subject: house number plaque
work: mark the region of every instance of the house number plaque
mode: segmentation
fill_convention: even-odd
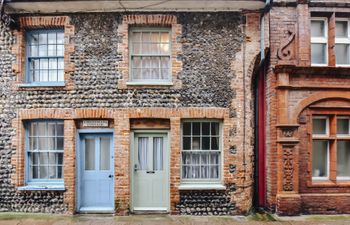
[[[108,120],[83,120],[83,122],[82,126],[85,127],[108,127],[109,123],[108,125]]]

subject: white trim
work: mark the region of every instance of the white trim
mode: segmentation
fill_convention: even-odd
[[[316,140],[319,141],[326,141],[327,143],[327,154],[326,158],[327,164],[326,176],[323,177],[319,176],[321,177],[316,177],[312,176],[312,181],[320,181],[329,180],[330,170],[330,156],[329,158],[330,153],[329,144],[329,140]],[[312,154],[314,154],[313,149],[312,150]],[[312,168],[312,172],[313,174],[313,170]]]
[[[336,64],[337,67],[350,67],[350,20],[346,18],[338,18],[337,17],[336,22],[340,21],[347,22],[347,36],[345,37],[337,37],[335,33],[335,45],[339,44],[343,44],[348,45],[348,63],[346,64]],[[335,28],[335,32],[336,32],[336,26]],[[334,50],[335,51],[335,47]],[[335,52],[333,53],[335,54]],[[336,58],[336,55],[335,56]]]
[[[179,184],[181,185],[177,188],[180,190],[226,190],[226,186],[221,184],[211,184],[207,183],[199,184],[201,183],[198,183],[194,184]]]
[[[132,210],[137,211],[165,211],[169,210],[165,207],[134,207],[134,209]]]
[[[169,82],[168,80],[163,81],[165,82],[159,81],[149,81],[149,82],[145,80],[146,81],[139,81],[141,82],[134,81],[130,81],[126,82],[126,85],[135,86],[141,86],[145,85],[150,86],[154,85],[165,86],[172,86],[173,84],[173,82]]]
[[[329,130],[329,117],[327,116],[313,116],[312,119],[313,120],[314,119],[326,119],[326,134],[313,134],[313,129],[312,132],[312,138],[328,138],[330,133]],[[312,125],[313,125],[313,121],[312,121]]]
[[[326,48],[325,57],[325,61],[326,63],[319,64],[317,63],[312,63],[312,51],[310,57],[312,66],[328,66],[328,19],[323,17],[311,17],[310,24],[310,31],[311,41],[310,39],[311,44],[325,44]],[[322,37],[312,37],[311,31],[312,21],[323,21],[324,23],[324,36]]]

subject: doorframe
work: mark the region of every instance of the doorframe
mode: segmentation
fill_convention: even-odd
[[[102,128],[100,129],[77,129],[76,136],[76,161],[75,159],[76,166],[75,170],[76,174],[76,183],[75,190],[76,202],[75,211],[79,213],[80,211],[81,198],[79,190],[81,185],[81,140],[80,136],[86,134],[97,134],[95,135],[104,134],[110,134],[112,137],[112,154],[113,158],[112,162],[113,168],[112,174],[115,175],[115,163],[114,138],[114,129],[106,128]],[[113,210],[115,207],[115,177],[114,175],[113,184]]]
[[[134,167],[133,169],[134,161],[134,155],[135,151],[134,150],[135,145],[134,142],[135,138],[135,134],[145,134],[143,133],[155,134],[159,133],[160,134],[166,135],[167,139],[167,145],[166,147],[168,151],[167,160],[168,160],[167,171],[168,178],[167,199],[168,197],[167,204],[167,209],[165,212],[169,213],[170,211],[171,200],[170,199],[170,167],[171,161],[170,163],[171,155],[171,147],[170,130],[154,129],[155,130],[149,129],[139,129],[135,130],[131,130],[130,135],[130,167],[129,165],[130,171],[130,211],[135,214],[134,207],[134,191],[133,193],[134,187]],[[152,210],[148,211],[152,213]]]

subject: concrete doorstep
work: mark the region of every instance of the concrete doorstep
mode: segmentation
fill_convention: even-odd
[[[77,215],[71,216],[69,215],[41,214],[9,213],[0,213],[0,225],[159,225],[192,225],[196,224],[211,225],[221,225],[236,224],[253,225],[268,224],[305,225],[350,225],[350,215],[334,215],[330,216],[318,215],[313,215],[290,217],[279,217],[275,215],[266,213],[255,213],[248,216],[223,216],[219,217],[211,216],[202,217],[192,216],[151,215],[140,215],[122,216],[124,217],[109,215]]]

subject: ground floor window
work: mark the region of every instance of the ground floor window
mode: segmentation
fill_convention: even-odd
[[[221,174],[221,151],[222,151],[220,122],[216,121],[184,121],[182,124],[182,181],[195,182],[201,181],[203,182],[207,181],[212,182],[219,181]]]
[[[26,175],[28,184],[55,182],[63,182],[63,165],[64,143],[64,128],[63,121],[33,121],[27,123],[26,148],[26,163],[27,167]]]
[[[350,180],[350,116],[340,115],[320,115],[312,117],[312,176],[313,180]],[[336,168],[335,172],[332,173],[332,168]]]

